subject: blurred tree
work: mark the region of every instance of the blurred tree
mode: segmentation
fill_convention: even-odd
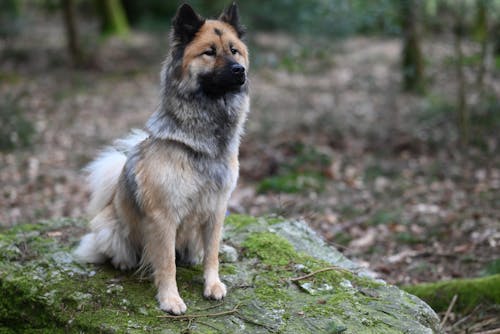
[[[479,95],[482,96],[484,85],[484,77],[486,72],[486,68],[487,54],[489,34],[488,23],[488,8],[490,4],[490,0],[477,0],[476,16],[475,29],[475,39],[479,42],[481,47],[480,52],[480,59],[478,72],[477,79],[477,86],[479,91]]]
[[[129,25],[125,13],[124,9],[120,0],[95,0],[97,10],[100,16],[101,20],[101,31],[104,36],[117,35],[126,35],[129,31]]]
[[[403,88],[408,91],[417,92],[423,92],[425,87],[424,68],[424,64],[421,49],[420,35],[418,18],[420,9],[419,0],[400,0],[400,8],[401,22],[403,37],[402,62]]]
[[[81,47],[78,31],[76,19],[76,11],[75,4],[74,0],[62,0],[62,6],[64,19],[64,23],[66,32],[67,46],[69,54],[74,66],[79,67],[83,67],[85,64],[84,54]]]
[[[25,97],[25,93],[21,93],[17,94],[4,94],[0,100],[0,151],[7,151],[22,147],[28,147],[32,142],[32,140],[35,133],[35,128],[31,120],[24,115],[25,109],[22,105],[21,101]]]
[[[462,45],[465,33],[465,13],[466,5],[465,0],[457,0],[457,2],[453,8],[455,19],[453,30],[454,36],[454,43],[456,59],[457,93],[457,122],[461,144],[464,146],[468,144],[469,140],[470,118],[466,97],[466,86],[464,70],[464,58]]]
[[[493,41],[494,45],[493,50],[495,56],[500,57],[500,21],[497,21],[493,29]]]
[[[220,14],[222,13],[223,8],[227,7],[231,2],[232,1],[218,0],[196,0],[198,1],[194,1],[194,6],[195,5],[200,8],[200,10],[205,16],[210,17],[216,17]]]
[[[145,0],[140,1],[134,0],[122,0],[123,6],[129,22],[133,25],[160,26],[164,29],[169,23],[169,19],[174,15],[178,5],[178,1]]]
[[[144,0],[140,1],[134,0],[122,0],[123,5],[127,18],[132,25],[139,25],[150,28],[159,28],[163,30],[170,23],[170,19],[174,16],[177,9],[184,1],[178,0],[169,1],[161,0]],[[190,0],[189,2],[198,13],[205,17],[216,17],[223,11],[221,10],[231,2],[227,0]],[[243,6],[242,0],[238,5]]]
[[[21,12],[21,0],[2,0],[0,3],[0,37],[7,37],[15,35],[19,29],[19,25],[18,23]]]

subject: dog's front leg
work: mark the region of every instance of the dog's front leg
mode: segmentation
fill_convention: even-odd
[[[218,254],[226,208],[226,205],[222,205],[205,225],[203,231],[204,253],[203,266],[204,264],[204,277],[205,281],[204,296],[207,298],[218,300],[222,299],[226,294],[226,286],[220,281],[219,274],[219,265]]]
[[[177,225],[174,220],[159,214],[151,216],[145,239],[145,254],[147,259],[153,267],[154,273],[154,280],[158,290],[157,298],[161,309],[170,313],[178,315],[184,313],[187,308],[178,291],[176,280],[175,247],[176,233]]]

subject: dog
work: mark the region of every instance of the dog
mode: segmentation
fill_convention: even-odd
[[[85,235],[75,251],[76,258],[86,263],[100,263],[110,260],[115,267],[123,270],[146,267],[151,267],[157,291],[157,297],[161,310],[177,315],[186,312],[186,305],[179,294],[176,281],[176,260],[189,263],[203,262],[204,280],[204,297],[219,300],[226,296],[226,286],[220,281],[218,254],[224,220],[230,195],[235,187],[239,172],[238,151],[243,128],[249,109],[248,76],[249,60],[247,47],[242,40],[244,30],[240,23],[237,5],[233,3],[216,19],[204,19],[186,4],[180,6],[173,21],[170,36],[170,50],[161,72],[161,100],[158,108],[146,122],[145,130],[136,130],[104,151],[86,168],[91,192],[89,211],[94,217],[90,223],[91,232]]]

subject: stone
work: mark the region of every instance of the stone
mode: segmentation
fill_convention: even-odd
[[[43,333],[246,333],[338,333],[351,334],[374,333],[441,333],[438,317],[430,307],[419,299],[381,280],[374,279],[373,274],[344,257],[341,253],[327,245],[303,221],[284,221],[278,218],[258,218],[231,214],[226,220],[223,243],[236,251],[228,259],[221,261],[221,277],[228,287],[228,295],[223,302],[204,300],[203,295],[203,273],[200,265],[189,267],[178,267],[177,278],[180,293],[188,307],[187,317],[166,316],[158,307],[155,298],[156,291],[150,278],[132,271],[125,272],[114,269],[109,265],[82,265],[75,262],[71,252],[84,232],[86,223],[82,220],[62,219],[15,226],[0,233],[0,333],[38,332]]]
[[[219,257],[221,262],[228,263],[232,263],[237,262],[238,258],[238,253],[236,249],[236,248],[226,244],[222,244],[220,248]]]

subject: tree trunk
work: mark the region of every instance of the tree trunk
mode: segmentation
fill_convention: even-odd
[[[478,72],[476,81],[480,98],[482,97],[484,89],[484,77],[486,73],[487,52],[488,44],[489,31],[488,26],[488,14],[487,9],[489,0],[477,0],[477,11],[475,32],[476,38],[480,44],[480,60]]]
[[[82,67],[84,64],[84,56],[80,44],[77,26],[76,19],[76,13],[74,0],[62,0],[62,4],[64,20],[67,42],[67,46],[69,54],[74,66],[78,67]]]
[[[454,41],[456,58],[457,93],[457,122],[460,139],[460,143],[464,146],[468,145],[469,139],[470,117],[466,99],[466,87],[464,69],[464,65],[462,43],[465,31],[464,13],[465,9],[465,2],[461,0],[458,5],[455,11]]]
[[[126,35],[129,30],[129,25],[122,4],[120,0],[95,0],[98,12],[101,18],[101,32],[103,36],[118,35]]]
[[[21,9],[21,5],[20,0],[4,0],[0,2],[0,37],[6,45],[5,50],[9,47],[11,42],[20,31],[21,30],[20,23]]]
[[[494,28],[493,29],[493,50],[494,54],[496,57],[500,57],[500,22],[497,22]]]
[[[419,5],[419,1],[411,0],[401,0],[400,4],[401,26],[402,24],[403,38],[402,63],[403,85],[404,90],[415,92],[423,92],[425,87],[424,78],[424,64],[421,50],[420,33],[418,25],[418,13],[420,9]]]

